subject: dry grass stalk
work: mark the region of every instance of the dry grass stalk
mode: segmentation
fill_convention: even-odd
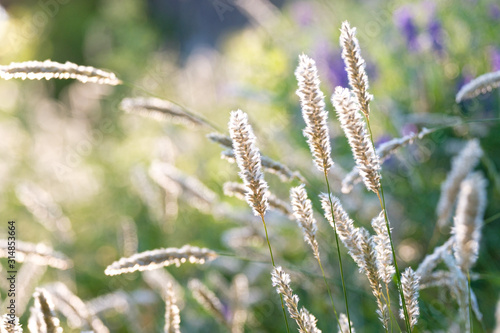
[[[317,224],[313,214],[312,204],[307,195],[304,184],[301,185],[290,190],[290,194],[292,206],[295,218],[303,232],[305,241],[309,244],[313,252],[314,257],[318,260],[320,260],[319,248],[317,240],[316,241]]]
[[[263,171],[268,173],[273,174],[279,177],[281,181],[286,182],[290,182],[296,180],[305,183],[306,181],[304,177],[297,171],[293,171],[289,168],[283,164],[273,160],[266,156],[261,156],[261,164]],[[236,163],[235,155],[233,150],[226,150],[221,153],[221,158],[226,160],[231,163]]]
[[[355,329],[352,327],[353,325],[352,321],[350,326],[346,315],[343,313],[341,313],[339,317],[339,323],[340,321],[339,329],[339,333],[343,333],[351,331],[351,333],[355,333]]]
[[[109,330],[95,314],[81,299],[68,289],[66,285],[60,282],[56,282],[45,287],[50,292],[55,308],[61,312],[75,327],[81,327],[86,326],[96,333],[109,333]]]
[[[368,79],[365,69],[366,64],[361,55],[359,43],[356,37],[356,28],[351,28],[348,22],[344,21],[341,28],[340,43],[342,50],[342,57],[344,61],[346,71],[348,75],[349,84],[354,92],[361,111],[362,111],[366,118],[369,119],[370,111],[369,104],[373,97],[368,91],[369,86]]]
[[[147,205],[150,211],[153,218],[157,220],[162,220],[164,215],[163,208],[163,199],[159,189],[152,181],[147,172],[143,166],[137,165],[130,171],[131,182],[134,187],[138,193],[143,202]]]
[[[484,212],[486,207],[486,192],[487,182],[479,171],[467,177],[461,184],[454,225],[453,231],[455,239],[454,252],[455,258],[458,264],[464,272],[468,271],[476,261],[478,256]]]
[[[213,251],[206,248],[201,248],[188,245],[185,245],[181,248],[163,248],[139,253],[127,258],[122,258],[107,267],[105,271],[105,274],[110,276],[137,271],[141,271],[157,269],[163,267],[173,265],[179,266],[184,263],[203,264],[216,258],[217,254]]]
[[[455,241],[454,237],[450,237],[444,244],[434,249],[433,253],[426,256],[416,271],[416,274],[420,276],[422,280],[426,281],[428,277],[432,274],[432,272],[437,265],[442,261],[445,255],[450,254],[453,247]]]
[[[418,139],[420,140],[429,134],[433,133],[436,130],[431,130],[424,127],[420,132],[416,133],[412,133],[407,135],[400,138],[394,138],[390,140],[379,145],[376,150],[378,154],[381,161],[384,161],[397,150],[408,145],[413,144],[414,141]]]
[[[227,136],[220,133],[214,132],[207,134],[207,138],[213,142],[218,144],[224,148],[231,150],[233,149],[233,143],[231,138]]]
[[[90,300],[85,303],[88,310],[96,316],[99,314],[111,311],[115,313],[120,313],[124,315],[128,324],[128,329],[134,332],[140,333],[144,331],[140,321],[140,313],[137,305],[139,304],[149,306],[157,304],[157,300],[152,292],[150,293],[143,289],[133,291],[139,295],[137,298],[132,296],[122,290],[117,290],[113,292],[99,296]]]
[[[168,283],[167,286],[166,298],[165,305],[166,303],[165,310],[165,318],[164,333],[180,333],[180,312],[179,308],[176,303],[176,297],[171,283]]]
[[[299,57],[299,64],[295,72],[299,87],[296,93],[299,97],[301,105],[302,113],[306,126],[303,133],[306,138],[312,154],[314,158],[314,162],[319,170],[326,174],[330,169],[333,164],[331,157],[330,137],[329,136],[327,123],[328,113],[325,108],[324,96],[320,89],[320,82],[317,71],[315,61],[307,56],[303,54]]]
[[[500,71],[497,71],[484,74],[474,79],[470,82],[463,86],[456,95],[456,103],[459,103],[465,100],[471,99],[479,95],[487,93],[500,86]]]
[[[124,218],[120,224],[120,237],[122,245],[123,252],[123,256],[126,257],[130,256],[137,252],[138,248],[138,243],[137,228],[135,222],[130,218]]]
[[[198,126],[204,126],[211,127],[211,125],[207,124],[204,120],[192,114],[180,106],[169,101],[156,98],[124,98],[120,104],[120,108],[127,113],[133,113],[159,120],[166,120],[185,125]]]
[[[305,183],[306,182],[303,176],[297,171],[293,171],[285,165],[279,162],[275,161],[267,156],[261,155],[261,164],[264,171],[273,174],[277,175],[283,182],[289,182],[295,180]],[[207,135],[207,138],[216,143],[227,149],[221,153],[221,158],[228,160],[231,164],[236,162],[234,153],[232,145],[232,141],[230,137],[215,132]]]
[[[197,279],[193,279],[189,281],[188,286],[192,292],[193,296],[200,305],[216,319],[222,324],[229,328],[230,328],[230,324],[225,315],[224,309],[222,303],[216,295],[201,282]]]
[[[106,71],[89,66],[82,66],[69,62],[64,63],[64,64],[48,60],[42,61],[30,61],[18,63],[14,62],[6,66],[0,66],[0,78],[7,80],[14,78],[33,80],[39,80],[44,79],[49,80],[54,78],[57,79],[76,79],[84,83],[90,82],[94,83],[112,85],[117,85],[122,84],[122,81],[118,79],[114,73]]]
[[[154,290],[158,291],[162,297],[165,302],[166,298],[167,290],[167,285],[172,285],[174,292],[178,299],[176,304],[182,309],[184,306],[184,289],[167,270],[161,269],[156,270],[146,271],[142,273],[143,280]]]
[[[411,268],[407,268],[402,274],[401,279],[401,283],[405,300],[406,305],[411,327],[412,329],[418,321],[419,311],[418,299],[419,293],[419,282],[420,278]],[[401,308],[400,314],[400,318],[404,319],[404,313]],[[400,306],[402,306],[401,303],[400,301]]]
[[[382,143],[375,149],[379,157],[380,163],[383,163],[399,149],[413,143],[417,139],[422,139],[427,135],[434,132],[434,130],[430,130],[424,127],[420,132],[410,134],[400,138],[395,138],[389,141]],[[342,181],[342,187],[341,191],[346,194],[351,192],[355,185],[363,180],[361,176],[357,167],[353,167],[353,169],[346,175]]]
[[[424,278],[420,278],[419,289],[421,290],[433,287],[448,287],[454,283],[455,277],[453,273],[448,271],[442,270],[438,270],[431,273]]]
[[[351,95],[349,89],[337,87],[332,98],[332,102],[335,108],[342,128],[347,138],[353,154],[358,169],[368,190],[378,192],[380,185],[380,166],[379,159],[375,152],[373,145],[366,129],[366,124],[362,116],[359,112],[359,105]]]
[[[151,164],[149,171],[149,173],[153,180],[164,189],[168,193],[172,193],[172,186],[177,186],[181,188],[183,193],[186,197],[192,206],[203,212],[209,212],[212,206],[218,199],[217,195],[211,190],[204,185],[201,181],[194,177],[186,175],[181,171],[170,164],[155,159]]]
[[[56,234],[59,238],[65,242],[71,242],[74,236],[71,224],[71,222],[68,217],[64,215],[59,203],[58,205],[51,194],[32,182],[23,182],[16,186],[16,195],[19,200],[37,220],[41,224],[48,230]]]
[[[376,234],[373,238],[375,244],[375,248],[377,267],[379,279],[387,285],[392,281],[392,277],[395,272],[395,268],[393,264],[393,259],[391,245],[389,235],[387,229],[383,210],[379,215],[372,220],[371,224]]]
[[[73,263],[62,253],[54,251],[51,247],[41,243],[37,244],[16,240],[16,261],[19,262],[31,261],[39,265],[46,265],[58,269],[65,270],[72,267]],[[8,242],[4,239],[0,239],[0,257],[8,257]]]
[[[293,294],[293,291],[290,286],[290,276],[286,273],[285,273],[281,267],[275,267],[272,272],[272,285],[276,287],[276,291],[283,296],[286,305],[291,318],[295,320],[299,328],[299,333],[322,333],[316,326],[317,319],[303,307],[299,311],[298,306],[299,299],[297,295]]]
[[[448,174],[446,180],[442,183],[441,190],[441,195],[437,205],[438,225],[442,227],[446,225],[449,222],[456,199],[459,192],[460,184],[466,177],[477,165],[483,154],[483,152],[479,144],[479,140],[473,139],[468,142],[457,156],[453,158],[451,170]]]
[[[53,304],[48,292],[46,290],[38,288],[35,292],[33,296],[35,300],[35,306],[40,312],[42,320],[43,319],[40,332],[43,333],[62,333],[62,328],[60,327],[60,323],[59,319],[55,316]]]
[[[281,213],[288,217],[293,219],[293,213],[291,209],[287,203],[280,199],[270,192],[268,192],[268,197],[267,197],[269,208],[276,211]],[[246,189],[245,185],[239,183],[233,182],[226,182],[223,186],[224,195],[236,197],[242,200],[246,200]]]
[[[18,290],[22,290],[23,292],[18,294],[16,300],[16,310],[19,314],[24,312],[34,290],[38,283],[45,273],[47,269],[47,265],[41,265],[37,263],[36,259],[27,259],[18,271],[17,278],[18,284],[17,286]],[[6,305],[8,304],[4,304],[4,309]],[[8,299],[5,300],[7,303]]]
[[[16,316],[13,317],[15,318],[11,318],[11,316],[5,313],[2,317],[2,321],[0,325],[0,333],[22,333],[23,331],[21,324],[19,322],[19,318]]]
[[[243,274],[238,274],[233,278],[232,283],[230,289],[232,301],[232,306],[231,329],[231,333],[243,333],[246,320],[248,316],[247,306],[247,302],[249,297],[249,285],[248,278]]]
[[[254,215],[263,217],[268,207],[268,187],[267,183],[264,179],[262,171],[260,153],[256,145],[256,138],[249,123],[247,114],[239,110],[231,112],[229,127],[230,136],[233,142],[233,147],[237,164],[240,170],[239,175],[246,187],[246,199],[253,211]]]
[[[447,254],[449,253],[443,255],[443,261],[448,268],[452,274],[453,278],[448,287],[450,291],[452,296],[456,299],[459,307],[459,317],[465,327],[465,332],[470,332],[469,309],[469,302],[474,312],[474,303],[469,301],[473,301],[473,297],[469,298],[469,294],[468,283],[467,277],[458,265],[453,254]],[[482,317],[482,314],[479,314],[478,319]],[[471,297],[473,293],[471,288]]]

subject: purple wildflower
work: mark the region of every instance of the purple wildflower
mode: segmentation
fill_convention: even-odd
[[[444,38],[443,29],[441,24],[438,19],[434,17],[429,23],[428,27],[428,31],[431,41],[432,45],[432,49],[434,49],[437,53],[442,54],[444,49]]]
[[[349,86],[348,78],[345,69],[344,63],[341,56],[341,51],[337,48],[333,48],[331,44],[325,41],[319,43],[316,49],[315,55],[315,59],[317,59],[319,67],[323,67],[325,74],[326,72],[328,82],[334,87],[338,86],[347,87]]]
[[[490,16],[492,19],[497,21],[500,20],[500,5],[496,4],[490,4],[489,8],[489,12]]]
[[[414,20],[412,7],[407,6],[403,6],[398,9],[394,14],[394,18],[396,26],[398,27],[405,38],[407,46],[409,50],[415,52],[419,50],[418,37],[418,30]]]

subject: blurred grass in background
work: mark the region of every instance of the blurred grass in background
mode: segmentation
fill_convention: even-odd
[[[15,219],[18,223],[18,240],[48,243],[71,258],[76,266],[69,273],[48,269],[39,284],[60,280],[68,284],[84,301],[120,289],[129,292],[144,290],[149,305],[139,305],[138,327],[147,332],[162,330],[164,308],[160,296],[146,293],[150,289],[138,273],[112,277],[104,276],[104,268],[124,254],[120,233],[123,220],[131,217],[137,226],[139,251],[190,244],[214,249],[227,254],[208,266],[185,266],[167,269],[183,287],[195,276],[216,290],[221,280],[228,283],[239,271],[248,275],[250,285],[248,332],[283,332],[278,299],[271,287],[265,246],[256,239],[254,249],[238,250],[228,246],[229,230],[256,222],[246,204],[222,194],[223,182],[238,180],[236,167],[219,158],[221,148],[205,139],[206,131],[125,114],[117,107],[124,97],[153,95],[176,102],[203,116],[225,133],[230,110],[240,108],[249,114],[263,153],[299,171],[308,178],[310,197],[326,189],[315,171],[304,139],[294,73],[299,53],[305,52],[318,62],[324,95],[330,96],[335,86],[347,84],[338,42],[340,23],[348,19],[356,27],[371,84],[374,139],[379,143],[420,129],[465,123],[445,128],[404,149],[383,165],[383,178],[401,267],[417,267],[424,256],[448,237],[450,229],[436,230],[435,208],[441,184],[450,168],[450,158],[458,152],[464,139],[479,137],[486,156],[480,167],[489,177],[487,219],[499,212],[500,186],[497,170],[500,165],[499,90],[457,106],[454,95],[464,83],[481,74],[500,69],[500,7],[495,1],[343,2],[316,1],[240,2],[227,0],[199,1],[157,1],[119,0],[98,1],[43,0],[37,1],[2,1],[4,8],[0,14],[0,62],[52,59],[109,69],[126,83],[114,88],[70,81],[0,81],[0,207],[4,220]],[[292,286],[305,306],[317,317],[320,330],[336,331],[322,279],[295,223],[273,212],[268,218],[273,246],[281,258],[277,261],[294,272]],[[142,198],[140,180],[146,178],[150,162],[159,156],[187,174],[198,178],[219,197],[215,208],[208,212],[195,208],[187,196],[168,197],[152,182],[150,195],[157,198],[157,207]],[[499,219],[492,219],[484,228],[479,261],[474,271],[481,275],[473,284],[488,332],[494,325],[494,311],[500,284]],[[19,200],[15,189],[29,181],[48,192],[70,220],[74,236],[69,242],[42,226]],[[365,278],[358,274],[354,263],[348,258],[346,270],[352,284],[348,292],[354,326],[362,333],[381,330]],[[433,289],[421,292],[421,315],[417,331],[438,331],[451,325],[456,314],[456,304]],[[341,175],[355,164],[334,115],[330,113],[333,156],[339,171],[331,174],[334,192],[339,196]],[[181,326],[184,332],[212,332],[224,330],[186,293]],[[359,187],[353,193],[341,197],[353,220],[365,226],[378,211],[377,199]],[[331,228],[321,219],[320,247],[329,260],[327,269],[338,305],[342,303]],[[112,332],[136,332],[122,314],[111,311],[101,316]],[[290,188],[273,175],[265,175],[273,192],[286,199]],[[173,207],[178,200],[178,209],[163,210],[165,200]]]

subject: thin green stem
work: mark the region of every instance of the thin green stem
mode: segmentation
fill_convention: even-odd
[[[469,319],[469,326],[470,332],[473,332],[473,321],[472,314],[471,295],[471,290],[470,273],[468,269],[467,271],[467,279],[468,285],[467,283],[468,293],[468,301]]]
[[[327,281],[323,267],[320,259],[318,257],[317,259],[318,263],[321,270],[325,285],[326,285],[329,296],[331,301],[334,314],[340,329],[341,333],[345,333],[342,330],[339,319],[338,314],[337,314],[333,299],[329,285]]]
[[[496,214],[492,216],[491,216],[485,220],[484,221],[484,225],[485,225],[494,221],[500,218],[500,213],[498,213]]]
[[[336,243],[338,257],[341,276],[343,290],[346,309],[346,313],[348,318],[349,330],[350,333],[352,333],[351,323],[349,310],[347,296],[343,271],[342,258],[341,258],[339,242],[338,236],[336,228],[336,224],[333,212],[333,203],[332,201],[330,188],[329,181],[328,179],[326,170],[325,169],[324,174],[327,186],[328,196],[332,213],[332,219],[334,232]]]
[[[384,217],[389,238],[392,252],[393,260],[395,268],[397,281],[397,285],[399,292],[402,304],[406,328],[409,333],[411,333],[411,327],[409,319],[408,311],[406,305],[401,283],[401,278],[399,268],[397,263],[395,251],[394,247],[388,219],[383,188],[382,183],[380,183],[380,191],[377,191],[376,194],[379,200],[380,206],[384,213]],[[374,149],[375,149],[375,143],[374,145],[373,135],[368,117],[365,116],[365,118],[371,142]]]
[[[387,297],[386,303],[388,307],[389,313],[391,313],[392,315],[391,303],[389,289],[388,284],[385,284]],[[393,317],[391,314],[391,330],[392,332],[393,324]],[[399,324],[398,327],[399,329]]]
[[[396,272],[397,284],[401,300],[405,319],[405,323],[407,331],[411,333],[411,328],[409,320],[409,317],[404,296],[402,289],[401,278],[399,268],[397,262],[391,233],[388,219],[386,209],[385,199],[383,193],[383,188],[380,184],[380,192],[376,192],[380,204],[383,211],[387,230],[390,242],[395,270]]]
[[[268,235],[267,227],[265,221],[263,214],[260,216],[265,230],[266,239],[268,246],[271,258],[272,264],[274,268],[276,267],[275,264],[272,250]],[[280,297],[283,314],[287,330],[288,333],[290,333],[289,325],[287,319],[285,308],[283,300],[283,297],[280,292],[279,297],[280,295]]]

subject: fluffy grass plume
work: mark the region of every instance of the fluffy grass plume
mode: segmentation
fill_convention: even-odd
[[[304,236],[304,239],[310,246],[316,259],[320,261],[319,248],[318,243],[316,239],[317,223],[313,215],[312,204],[307,195],[304,184],[301,185],[290,190],[290,194],[293,212],[294,216],[303,232]]]
[[[378,308],[377,312],[384,328],[388,328],[389,316],[388,309],[384,301],[384,297],[381,287],[381,281],[379,277],[379,272],[376,248],[373,238],[366,229],[355,227],[353,221],[348,215],[343,208],[338,197],[332,197],[332,206],[327,195],[323,193],[320,198],[325,217],[333,227],[333,218],[336,222],[337,232],[340,239],[347,249],[349,254],[358,266],[361,273],[367,276],[373,294],[376,298]]]
[[[299,58],[299,64],[295,72],[299,87],[296,93],[299,97],[301,105],[302,113],[306,126],[303,132],[306,138],[312,154],[314,158],[314,162],[319,170],[326,174],[330,169],[333,164],[331,157],[330,137],[329,136],[327,123],[328,113],[325,108],[324,96],[320,89],[320,82],[317,71],[315,61],[306,55],[302,54]]]
[[[186,174],[169,163],[158,160],[153,160],[149,170],[149,174],[154,181],[164,189],[166,193],[170,194],[176,191],[172,189],[177,187],[181,189],[189,204],[201,211],[208,213],[218,198],[217,194],[204,185],[200,180],[195,177],[187,175]]]
[[[63,254],[52,249],[51,247],[41,243],[37,244],[16,240],[16,259],[18,262],[31,261],[39,265],[44,265],[63,270],[70,269],[73,265],[72,261]],[[5,239],[0,239],[0,257],[8,257],[8,241]]]
[[[226,326],[226,327],[230,327],[230,324],[226,318],[223,305],[219,298],[207,287],[203,283],[196,279],[189,280],[188,286],[197,302],[209,313],[222,324]]]
[[[320,197],[322,207],[325,217],[334,230],[336,225],[336,231],[340,239],[348,250],[351,256],[360,268],[365,267],[364,256],[360,248],[358,240],[359,229],[354,226],[354,222],[349,217],[341,205],[340,200],[336,197],[332,197],[332,204],[330,204],[329,196],[323,192]],[[334,226],[334,220],[336,223]]]
[[[267,197],[269,209],[279,212],[288,217],[293,218],[293,213],[291,209],[288,204],[270,192],[269,191]],[[244,201],[246,197],[246,188],[244,184],[233,182],[226,182],[223,186],[223,190],[225,195],[236,197]]]
[[[361,111],[367,119],[369,119],[370,111],[369,104],[373,97],[372,95],[368,93],[368,78],[365,69],[365,62],[361,55],[359,43],[356,37],[356,28],[351,28],[348,22],[344,21],[341,26],[340,45],[342,49],[342,57],[344,61],[346,71],[348,74],[349,83],[355,95]]]
[[[487,182],[479,171],[467,177],[461,184],[459,196],[455,218],[453,231],[455,239],[454,253],[457,264],[461,267],[464,272],[469,270],[476,261],[479,251],[479,244],[481,237],[481,230],[483,223],[483,218],[486,205],[486,192]]]
[[[437,205],[438,225],[440,226],[444,226],[449,222],[452,212],[460,187],[461,183],[466,177],[477,165],[483,154],[483,152],[479,144],[479,140],[474,139],[467,142],[467,143],[457,156],[453,158],[451,169],[441,187],[441,195]]]
[[[388,285],[392,281],[392,277],[395,272],[395,268],[393,264],[393,259],[390,241],[386,225],[383,210],[379,215],[372,220],[371,224],[376,234],[373,238],[375,245],[375,251],[377,260],[377,268],[379,277],[384,283]]]
[[[91,328],[94,333],[109,333],[109,330],[90,308],[64,284],[60,282],[56,282],[45,287],[52,297],[55,309],[62,313],[70,321],[76,326],[80,328],[84,327]]]
[[[475,97],[482,94],[485,94],[500,86],[500,70],[495,72],[487,73],[480,76],[474,79],[462,87],[456,95],[456,104],[461,102]]]
[[[90,82],[94,83],[110,85],[118,85],[122,83],[122,81],[118,79],[114,73],[106,71],[89,66],[82,66],[69,62],[63,64],[49,60],[43,61],[30,61],[17,63],[13,61],[10,65],[4,66],[0,66],[0,78],[7,80],[14,78],[33,80],[39,80],[44,79],[49,80],[54,78],[57,79],[75,79],[84,83]]]
[[[419,292],[419,281],[420,277],[409,267],[402,274],[401,283],[404,295],[409,317],[411,328],[413,328],[417,322],[420,313],[419,308],[418,302]],[[400,317],[404,320],[404,314],[402,309],[400,312]]]
[[[168,283],[166,287],[167,287],[165,305],[165,318],[164,333],[180,333],[180,312],[179,308],[176,303],[177,302],[173,287],[171,283]]]
[[[332,98],[332,102],[335,108],[342,128],[347,138],[355,159],[356,165],[368,190],[378,192],[380,185],[380,166],[379,159],[375,152],[374,148],[366,129],[366,124],[362,116],[359,111],[359,105],[348,89],[340,87],[337,87]]]
[[[38,264],[36,259],[27,259],[19,269],[17,273],[17,284],[16,289],[24,291],[17,294],[16,297],[16,313],[23,313],[30,300],[32,294],[39,282],[43,277],[47,270],[47,265],[42,265]],[[10,300],[7,297],[2,305],[5,308]]]
[[[108,266],[105,270],[105,274],[110,276],[137,271],[141,271],[157,269],[165,266],[176,265],[177,267],[186,262],[198,264],[203,264],[216,258],[217,254],[213,251],[206,248],[201,248],[188,245],[185,245],[181,248],[163,248],[139,253],[127,258],[122,258]]]
[[[182,107],[172,102],[156,98],[144,98],[140,97],[138,98],[124,98],[120,104],[120,108],[127,113],[133,113],[159,120],[167,120],[181,124],[195,126],[205,126],[212,127],[202,119],[194,115]]]
[[[0,324],[0,333],[22,333],[23,331],[21,324],[19,322],[19,318],[16,316],[13,317],[15,318],[11,318],[9,314],[4,314],[1,319],[2,321]]]
[[[261,162],[260,153],[256,145],[256,138],[249,123],[247,114],[240,110],[231,112],[229,124],[228,123],[231,140],[232,138],[234,152],[237,164],[240,170],[239,175],[243,181],[246,188],[246,193],[245,198],[256,216],[263,216],[268,208],[268,186],[263,176]]]
[[[60,325],[59,319],[55,316],[53,303],[47,291],[38,287],[33,296],[35,300],[35,307],[39,312],[40,317],[41,315],[40,326],[38,332],[45,333],[62,333],[63,331]]]
[[[337,332],[342,333],[349,332],[349,328],[351,327],[351,333],[355,333],[356,332],[354,328],[352,327],[353,325],[352,321],[350,326],[346,315],[343,313],[341,313],[339,317],[339,323],[340,321],[339,327],[339,331]]]
[[[303,307],[299,311],[298,306],[299,299],[297,295],[293,294],[293,291],[290,286],[290,276],[280,267],[275,267],[272,272],[272,285],[276,287],[276,291],[283,296],[286,305],[291,318],[295,320],[299,328],[299,333],[322,333],[316,326],[317,319]]]
[[[71,222],[67,216],[65,216],[59,204],[54,199],[51,194],[36,184],[31,182],[24,181],[17,185],[15,192],[18,199],[36,219],[36,221],[45,227],[49,231],[54,233],[63,241],[67,243],[71,243],[74,237],[74,233],[72,229]]]

